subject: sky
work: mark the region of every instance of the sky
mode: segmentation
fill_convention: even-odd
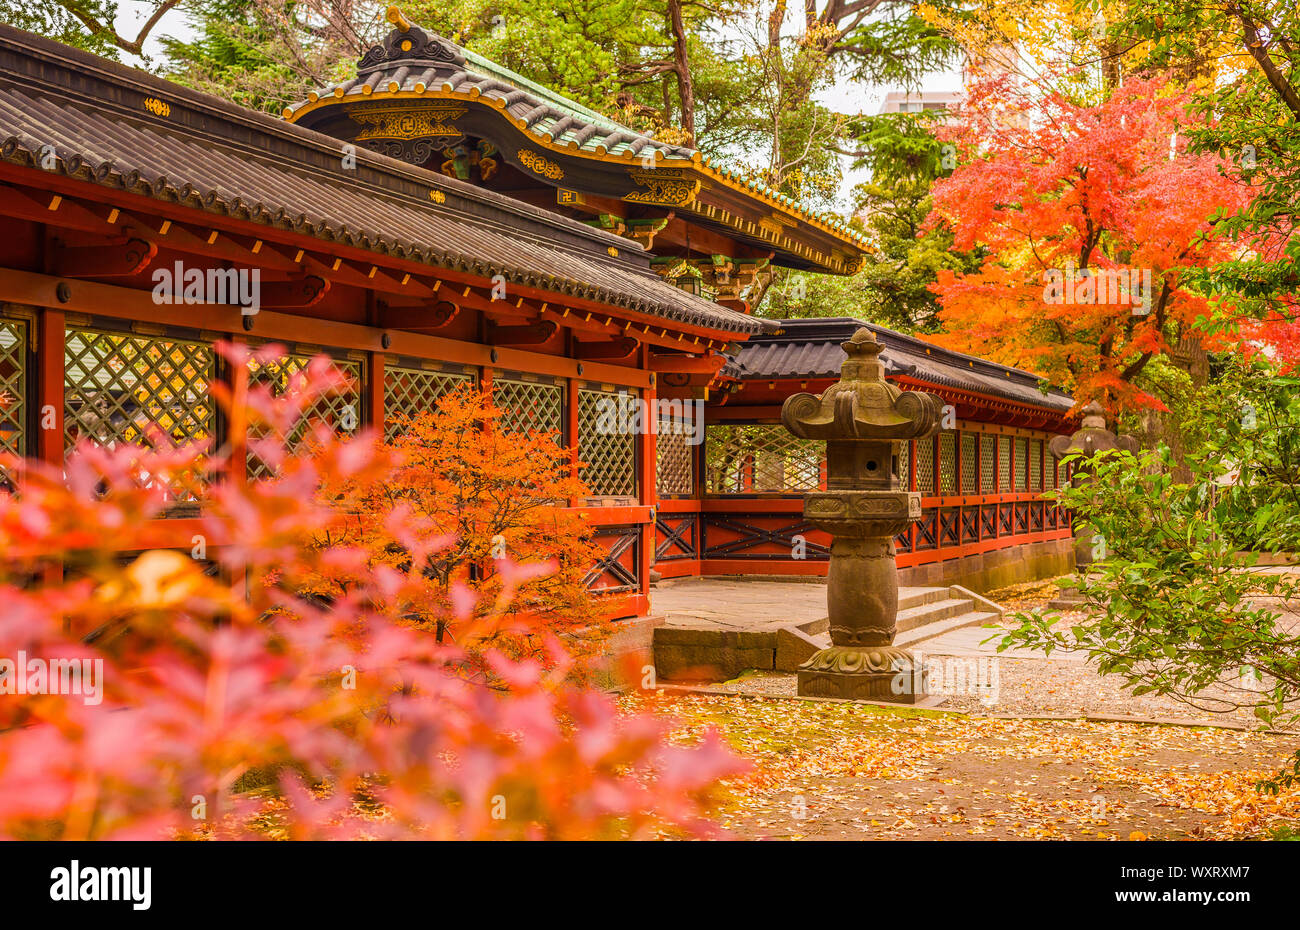
[[[818,94],[818,101],[839,112],[854,114],[872,114],[877,113],[888,91],[904,89],[896,86],[869,84],[843,79]],[[133,38],[156,5],[155,0],[120,0],[116,25],[119,34]],[[157,36],[166,35],[185,39],[192,35],[183,12],[173,9],[155,26],[145,44],[146,53],[157,55],[161,52]],[[848,157],[843,159],[845,174],[839,193],[837,207],[846,217],[852,210],[852,190],[855,185],[869,179],[866,171],[851,171]],[[961,89],[960,68],[955,67],[928,77],[921,89],[928,91],[945,91]],[[143,62],[124,53],[123,58],[126,63],[141,66]]]
[[[832,86],[817,95],[818,102],[837,112],[852,114],[874,114],[878,112],[886,94],[891,91],[904,90],[902,86],[871,84],[848,80],[839,80]],[[869,172],[862,170],[853,170],[850,166],[850,159],[846,157],[841,160],[845,170],[836,205],[839,212],[848,217],[853,208],[852,191],[856,185],[869,179]],[[959,66],[955,65],[950,69],[928,76],[922,84],[920,91],[939,92],[961,90],[962,80]]]
[[[118,11],[115,23],[118,34],[128,38],[134,38],[157,4],[151,0],[119,0]],[[192,35],[186,24],[184,13],[173,8],[166,13],[152,31],[145,44],[146,53],[158,54],[160,49],[157,38],[160,34],[183,38]],[[140,66],[143,62],[123,52],[124,63]]]

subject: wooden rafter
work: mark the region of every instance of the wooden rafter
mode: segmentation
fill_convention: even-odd
[[[382,328],[400,329],[415,332],[435,332],[448,326],[459,315],[460,306],[449,300],[437,300],[412,307],[402,307],[380,306],[377,323]]]
[[[152,242],[134,237],[122,237],[122,241],[92,246],[64,246],[54,251],[52,265],[54,273],[66,277],[127,277],[135,275],[147,268],[157,253],[157,246]]]
[[[575,358],[583,359],[624,359],[630,357],[641,344],[636,338],[628,336],[618,336],[611,339],[588,342],[576,342],[574,349]]]

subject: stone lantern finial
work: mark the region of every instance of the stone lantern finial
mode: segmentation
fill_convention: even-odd
[[[1087,478],[1092,457],[1100,452],[1118,449],[1136,453],[1138,446],[1136,439],[1128,435],[1119,436],[1106,428],[1105,409],[1094,399],[1083,408],[1081,426],[1076,432],[1069,436],[1061,435],[1055,436],[1047,446],[1055,459],[1062,459],[1071,454],[1080,456],[1071,482],[1077,486]],[[1094,534],[1089,529],[1075,532],[1074,543],[1075,566],[1078,570],[1085,571],[1092,562]]]
[[[841,344],[848,357],[842,366],[841,381],[863,380],[883,381],[885,368],[879,357],[884,348],[876,339],[871,330],[864,327],[857,330],[849,340]]]
[[[1082,409],[1082,427],[1085,429],[1097,429],[1104,430],[1106,426],[1105,417],[1105,409],[1094,399]]]

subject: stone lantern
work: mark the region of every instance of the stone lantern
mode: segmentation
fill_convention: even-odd
[[[899,441],[932,436],[940,426],[941,402],[934,394],[900,390],[885,380],[880,346],[871,330],[862,327],[842,346],[847,354],[839,381],[818,397],[804,392],[787,398],[782,408],[782,422],[795,437],[826,440],[827,489],[805,494],[804,516],[810,523],[832,536],[827,593],[831,646],[814,654],[798,670],[799,695],[915,702],[924,690],[922,676],[914,672],[912,654],[893,646],[898,599],[894,537],[920,517],[920,494],[900,488],[897,470]],[[900,694],[894,682],[908,682]]]
[[[1099,403],[1093,401],[1084,407],[1081,428],[1070,436],[1055,436],[1049,444],[1050,452],[1058,461],[1068,455],[1077,453],[1081,456],[1071,483],[1077,486],[1087,478],[1088,460],[1098,452],[1119,449],[1136,453],[1138,446],[1137,442],[1132,436],[1118,436],[1106,428],[1104,410]],[[1093,561],[1093,548],[1094,534],[1090,531],[1076,533],[1073,546],[1076,568],[1083,573]]]

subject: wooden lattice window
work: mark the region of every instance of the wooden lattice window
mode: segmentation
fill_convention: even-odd
[[[688,496],[694,494],[694,482],[693,455],[695,447],[692,443],[698,429],[702,428],[702,424],[687,425],[677,418],[660,417],[658,421],[656,455],[656,489],[660,496]]]
[[[492,382],[493,400],[496,407],[502,411],[502,416],[498,422],[502,431],[519,433],[536,432],[555,434],[561,443],[564,437],[565,407],[564,390],[562,386],[551,382],[524,380],[497,376]]]
[[[402,434],[409,421],[434,408],[442,397],[461,387],[474,383],[474,376],[468,373],[389,364],[384,366],[384,411],[385,437],[391,440]]]
[[[20,456],[26,454],[27,383],[28,321],[0,317],[0,451]]]
[[[87,440],[106,447],[149,444],[151,433],[162,434],[178,447],[211,438],[215,428],[215,407],[208,388],[215,375],[215,357],[211,344],[168,336],[150,336],[69,326],[65,334],[64,387],[64,428],[65,454],[70,454],[77,442]],[[180,478],[169,490],[176,501],[193,500],[193,492],[182,490]]]
[[[961,435],[961,493],[966,494],[977,493],[978,469],[978,434],[964,431]]]
[[[824,442],[796,438],[780,424],[717,424],[709,426],[706,435],[706,490],[711,493],[788,492],[815,490],[821,487]]]
[[[581,462],[580,478],[593,496],[635,496],[637,492],[636,467],[636,424],[642,421],[635,409],[638,399],[634,393],[626,390],[600,390],[583,388],[578,391],[578,455]]]
[[[939,459],[939,490],[941,494],[956,494],[957,487],[956,436],[951,432],[943,432],[938,437]]]
[[[998,436],[999,491],[1005,493],[1011,490],[1011,480],[1012,442],[1011,437]]]
[[[1048,445],[1044,442],[1043,449],[1043,462],[1045,485],[1045,490],[1054,490],[1057,485],[1057,473],[1058,461],[1051,453]]]
[[[1039,439],[1030,440],[1029,446],[1030,490],[1039,491],[1043,490],[1042,469],[1043,444]]]
[[[1014,479],[1014,490],[1019,491],[1026,490],[1027,468],[1027,440],[1023,438],[1015,438]]]
[[[900,488],[904,490],[910,490],[911,477],[910,470],[911,441],[907,440],[898,443],[898,470],[897,474]]]
[[[916,490],[926,495],[934,494],[935,488],[935,472],[934,463],[935,447],[933,439],[917,440],[915,446],[917,459],[916,464]]]
[[[298,451],[310,438],[317,425],[323,423],[339,434],[354,434],[361,426],[361,391],[364,372],[362,361],[348,358],[330,358],[331,367],[345,380],[340,387],[316,397],[286,437],[286,445],[290,451]],[[268,385],[275,396],[280,396],[301,384],[313,356],[302,352],[268,360],[248,359],[250,385]],[[259,458],[251,447],[248,454],[248,477],[256,479],[274,476],[274,468]],[[250,429],[249,439],[258,439],[258,434]]]
[[[996,436],[980,434],[979,439],[980,463],[980,492],[991,493],[996,491]]]

